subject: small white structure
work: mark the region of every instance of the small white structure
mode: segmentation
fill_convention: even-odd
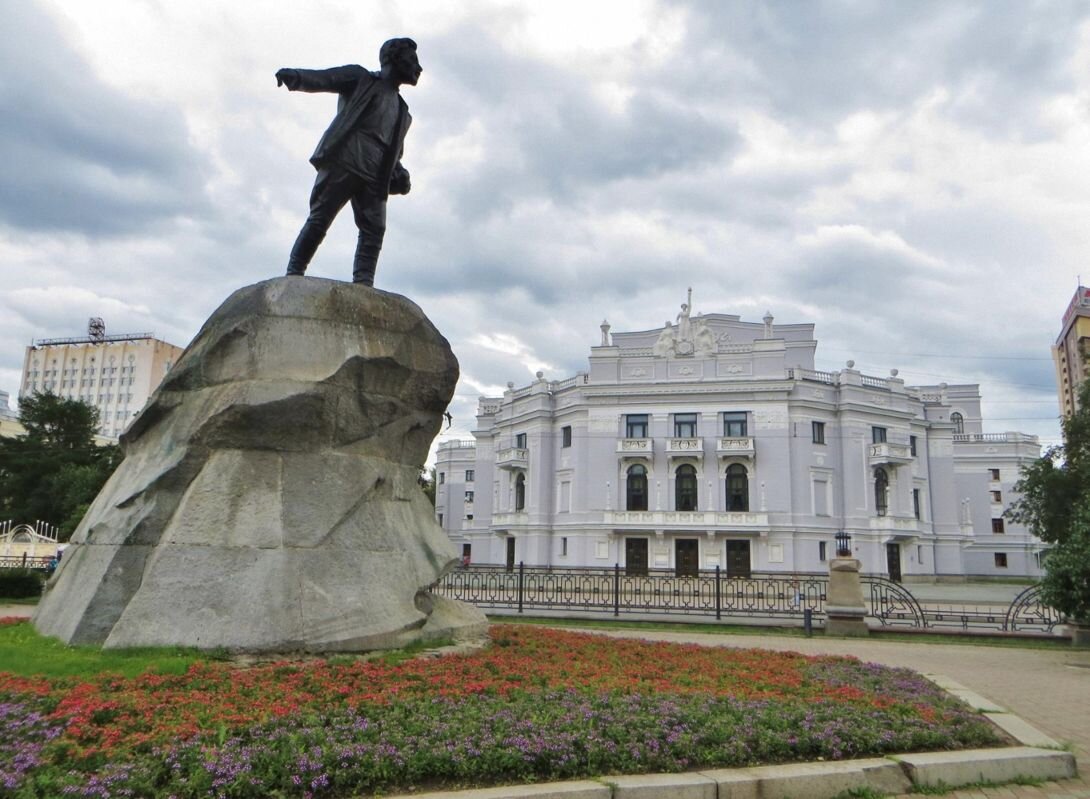
[[[590,348],[589,370],[559,382],[543,379],[480,400],[474,441],[445,441],[438,446],[436,513],[442,527],[472,562],[542,566],[624,566],[629,569],[668,568],[681,572],[719,567],[729,573],[826,571],[835,549],[834,534],[847,531],[863,572],[908,580],[958,579],[967,576],[1034,576],[1040,574],[1040,542],[1002,517],[1022,465],[1039,456],[1037,437],[1014,432],[983,433],[978,385],[906,386],[894,370],[885,378],[862,375],[851,362],[835,373],[814,370],[816,343],[813,324],[775,324],[771,313],[754,323],[729,314],[693,314],[687,302],[675,322],[646,331],[615,332],[603,321],[601,345]]]
[[[17,566],[36,559],[53,558],[64,545],[58,545],[58,528],[39,521],[33,525],[23,524],[15,524],[12,520],[0,522],[0,563],[6,566]]]

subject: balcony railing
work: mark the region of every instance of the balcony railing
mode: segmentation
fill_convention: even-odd
[[[703,453],[703,439],[699,437],[693,438],[671,438],[667,440],[667,445],[666,450],[668,456],[695,456],[700,457]]]
[[[497,450],[496,455],[496,464],[499,468],[508,469],[524,469],[528,467],[528,452],[527,448],[510,447]]]
[[[683,511],[605,511],[604,520],[607,525],[646,528],[697,527],[720,527],[734,529],[766,529],[768,525],[768,514],[757,512]]]
[[[617,453],[622,455],[637,456],[646,456],[650,457],[653,453],[653,439],[647,438],[624,438],[617,441]]]
[[[753,458],[755,451],[753,437],[721,437],[717,439],[717,454],[721,457],[739,456]]]
[[[515,512],[493,513],[491,523],[492,527],[502,527],[504,528],[528,524],[529,520],[528,514],[524,511],[519,511]]]
[[[884,515],[870,518],[870,526],[871,530],[879,532],[912,533],[919,533],[921,521],[913,517],[905,517],[899,516]]]
[[[870,463],[872,467],[883,465],[899,465],[908,464],[913,461],[910,446],[906,444],[883,443],[870,444],[869,455]]]

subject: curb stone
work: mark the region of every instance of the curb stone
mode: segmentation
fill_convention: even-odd
[[[683,773],[631,775],[602,777],[601,782],[579,781],[532,785],[518,785],[423,794],[400,795],[389,799],[575,799],[658,799],[667,795],[671,799],[832,799],[849,791],[871,791],[884,795],[906,794],[919,787],[955,788],[982,783],[1004,783],[1023,778],[1043,781],[1075,777],[1077,764],[1072,753],[1024,746],[1018,747],[910,754],[861,760],[792,764]]]

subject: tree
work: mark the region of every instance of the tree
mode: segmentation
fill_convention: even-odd
[[[423,491],[434,507],[436,500],[436,469],[433,467],[429,470],[422,468],[418,481]]]
[[[60,540],[68,540],[90,503],[122,458],[117,445],[95,446],[94,437],[98,422],[98,410],[78,400],[61,398],[49,392],[25,397],[20,401],[20,420],[26,432],[16,438],[0,439],[0,518],[23,522],[43,521],[60,528]]]
[[[1014,490],[1021,495],[1005,513],[1009,518],[1024,525],[1041,540],[1053,545],[1045,555],[1045,574],[1041,584],[1043,601],[1076,621],[1090,621],[1090,379],[1078,388],[1079,409],[1060,423],[1064,444],[1049,449],[1037,460],[1024,469]]]

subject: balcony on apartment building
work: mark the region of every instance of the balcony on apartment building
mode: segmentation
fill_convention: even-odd
[[[703,458],[704,451],[703,437],[673,437],[666,440],[666,451],[667,457],[671,459],[687,457],[688,458]]]
[[[616,453],[619,455],[631,457],[643,457],[652,458],[654,449],[652,438],[622,438],[617,441]]]

